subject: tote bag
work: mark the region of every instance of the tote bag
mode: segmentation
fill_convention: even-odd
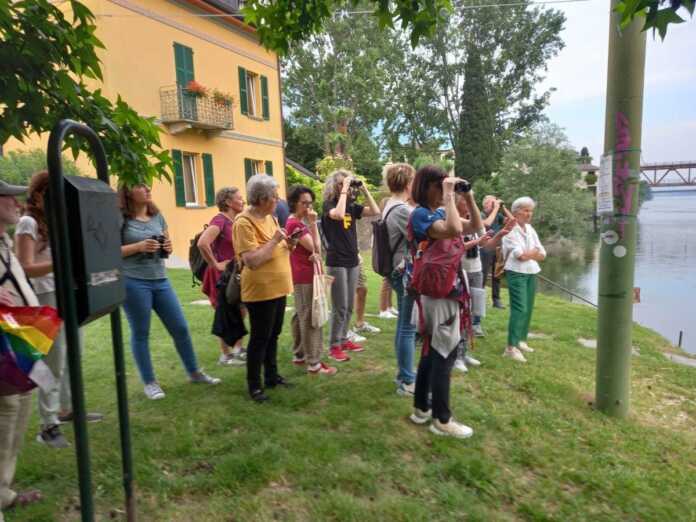
[[[312,326],[315,328],[320,328],[328,321],[331,313],[330,298],[331,286],[334,280],[333,276],[324,274],[321,262],[316,260],[314,263],[313,288],[312,315]]]

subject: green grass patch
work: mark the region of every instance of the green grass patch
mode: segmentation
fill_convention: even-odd
[[[412,401],[395,395],[394,321],[367,318],[384,331],[369,338],[366,351],[340,367],[336,377],[311,377],[291,364],[289,313],[280,343],[280,372],[298,386],[290,390],[270,390],[271,402],[258,406],[246,398],[244,369],[217,367],[218,341],[210,334],[211,308],[189,303],[202,297],[199,289],[191,289],[189,271],[171,270],[170,275],[186,311],[201,367],[224,380],[217,388],[189,385],[173,345],[158,320],[153,319],[152,346],[155,371],[168,397],[156,403],[145,399],[130,352],[126,354],[135,474],[140,521],[304,521],[573,520],[696,520],[696,449],[693,439],[696,416],[696,370],[671,364],[660,352],[674,348],[654,332],[636,325],[633,340],[641,355],[632,358],[632,414],[625,420],[610,419],[590,408],[594,388],[595,352],[577,345],[577,337],[595,338],[596,310],[539,295],[531,330],[550,336],[530,342],[537,350],[523,366],[501,357],[506,338],[507,311],[491,309],[483,322],[488,336],[476,343],[475,353],[484,366],[453,377],[452,402],[455,417],[475,428],[474,438],[464,441],[437,438],[407,420]],[[121,519],[122,497],[116,398],[108,318],[88,326],[83,362],[88,408],[106,413],[106,421],[89,427],[93,485],[99,520]],[[5,514],[8,522],[79,520],[75,456],[73,450],[51,450],[34,442],[39,420],[34,412],[17,471],[18,488],[39,487],[46,497],[41,504]],[[379,278],[371,273],[368,312],[377,311]],[[65,433],[73,441],[72,426]]]

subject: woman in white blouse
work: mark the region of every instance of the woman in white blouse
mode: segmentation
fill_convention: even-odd
[[[519,362],[527,362],[521,351],[532,353],[533,349],[526,344],[529,326],[533,309],[536,289],[536,274],[541,271],[538,262],[546,259],[546,252],[530,222],[536,205],[533,199],[525,196],[514,200],[511,210],[517,221],[517,225],[508,235],[503,238],[503,255],[505,259],[505,271],[508,284],[510,300],[510,312],[507,347],[503,355]]]

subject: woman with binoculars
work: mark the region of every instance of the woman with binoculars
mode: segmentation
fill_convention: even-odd
[[[150,187],[140,184],[130,188],[122,187],[118,190],[124,222],[121,229],[122,241],[123,271],[126,290],[126,299],[123,306],[131,329],[131,349],[143,383],[145,395],[152,400],[163,399],[165,394],[155,377],[149,345],[150,323],[153,309],[158,315],[174,342],[177,351],[192,383],[217,384],[221,381],[202,372],[198,366],[187,322],[178,299],[166,275],[164,260],[173,251],[165,219],[152,201]]]
[[[328,176],[325,183],[323,211],[321,222],[322,231],[327,244],[327,273],[335,278],[332,288],[332,312],[330,334],[330,357],[339,363],[351,359],[345,352],[362,352],[364,347],[349,340],[347,333],[353,310],[354,298],[358,281],[359,267],[357,232],[357,220],[366,217],[380,215],[380,210],[365,184],[354,178],[353,174],[346,170],[337,170]],[[364,195],[369,205],[364,206],[354,202],[360,193]]]

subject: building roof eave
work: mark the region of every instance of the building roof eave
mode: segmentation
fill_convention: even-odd
[[[257,33],[256,29],[250,25],[245,23],[237,18],[232,12],[221,9],[204,0],[182,0],[187,3],[211,14],[222,15],[227,15],[225,16],[220,16],[219,19],[242,30],[251,34],[256,35]]]

